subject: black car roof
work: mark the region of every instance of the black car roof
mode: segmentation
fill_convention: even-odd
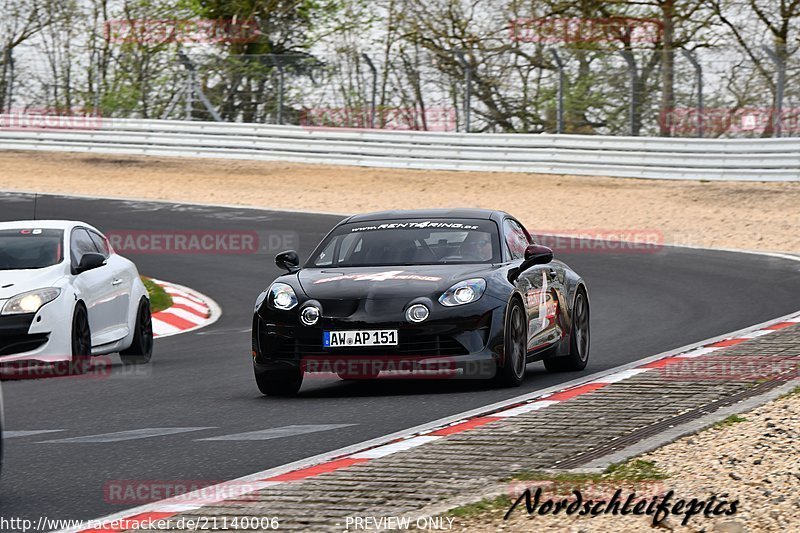
[[[504,217],[505,213],[498,211],[486,209],[464,208],[457,209],[432,209],[383,211],[356,215],[354,215],[341,223],[354,223],[384,220],[411,219],[427,218],[438,219],[476,219],[493,220]]]

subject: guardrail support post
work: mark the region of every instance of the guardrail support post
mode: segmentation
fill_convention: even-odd
[[[194,95],[195,73],[193,68],[189,70],[186,82],[184,108],[185,120],[190,121],[192,120],[192,114]]]
[[[704,110],[703,87],[703,74],[702,67],[691,52],[685,49],[681,49],[681,51],[684,56],[694,67],[696,74],[698,90],[696,110],[698,119],[697,125],[698,129],[697,136],[702,138],[704,135]]]
[[[284,80],[285,82],[284,73],[284,69],[282,64],[279,60],[276,66],[278,70],[279,75],[278,96],[278,124],[281,125],[283,124],[284,107]]]
[[[11,114],[12,110],[13,91],[14,73],[14,62],[12,50],[9,46],[4,50],[4,60],[3,67],[6,83],[5,92],[6,90],[5,98],[7,113]]]
[[[785,51],[785,44],[783,44],[780,51],[776,51],[765,45],[762,48],[776,65],[778,70],[777,75],[775,101],[775,107],[772,111],[773,133],[773,137],[782,137],[782,131],[783,100],[784,94],[786,69],[785,58],[785,53],[780,53]]]
[[[376,107],[377,85],[377,70],[370,58],[366,53],[361,53],[362,57],[365,61],[372,74],[371,98],[370,109],[370,117],[369,124],[371,129],[375,129]]]
[[[638,136],[637,119],[637,108],[638,106],[636,90],[636,82],[637,74],[636,65],[631,50],[623,50],[620,53],[626,61],[629,73],[630,80],[629,109],[629,134],[632,136]]]
[[[466,59],[462,50],[456,50],[456,57],[463,68],[465,72],[465,91],[463,108],[464,106],[465,125],[464,129],[466,133],[470,132],[471,123],[470,109],[471,105],[472,77],[472,68]]]
[[[178,56],[179,60],[188,72],[187,82],[183,92],[185,96],[185,120],[192,121],[192,116],[193,102],[196,91],[198,98],[215,121],[222,122],[222,118],[205,95],[197,82],[195,66],[182,50],[178,50]],[[180,92],[175,95],[175,102],[170,102],[163,118],[166,118],[174,106],[174,104],[180,96]]]
[[[559,79],[558,84],[557,107],[557,133],[561,135],[564,131],[564,102],[565,80],[564,64],[556,49],[552,48],[550,51],[558,68]]]

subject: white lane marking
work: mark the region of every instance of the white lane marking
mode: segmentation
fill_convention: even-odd
[[[649,371],[651,369],[641,368],[630,369],[621,371],[616,373],[605,376],[592,382],[593,383],[603,383],[607,384],[616,383],[624,380],[636,375]]]
[[[324,424],[322,425],[292,425],[248,432],[200,439],[195,439],[202,441],[252,441],[267,440],[325,431],[357,425],[358,424]]]
[[[159,336],[174,334],[182,331],[180,329],[157,318],[157,315],[152,317],[152,326],[154,335]]]
[[[189,504],[167,504],[163,505],[158,508],[158,512],[162,512],[179,513],[191,511],[196,510],[202,508],[205,503]]]
[[[223,335],[236,334],[251,333],[252,329],[250,328],[238,328],[240,329],[232,328],[227,329],[221,329],[210,331],[201,331],[196,334],[199,335]]]
[[[739,338],[745,338],[750,339],[769,334],[773,332],[772,330],[759,330],[740,335]]]
[[[4,439],[9,438],[25,437],[33,435],[65,431],[66,430],[60,429],[56,429],[54,430],[11,430],[2,432],[2,436]]]
[[[104,443],[124,441],[163,436],[172,435],[189,432],[213,429],[217,429],[214,427],[181,427],[179,428],[146,428],[109,433],[44,441],[40,443]]]
[[[722,347],[703,347],[705,348],[700,348],[681,354],[677,355],[676,358],[694,358],[699,357],[723,349]]]
[[[491,414],[492,417],[511,417],[530,412],[532,412],[561,402],[554,400],[541,400],[539,401],[535,401],[531,403]]]
[[[206,319],[188,311],[171,307],[160,312],[160,314],[169,314],[183,319],[193,324],[199,324],[205,322]]]
[[[437,436],[417,436],[397,442],[378,447],[349,456],[350,458],[359,459],[372,459],[384,457],[391,454],[407,450],[431,442],[441,439],[443,437]]]

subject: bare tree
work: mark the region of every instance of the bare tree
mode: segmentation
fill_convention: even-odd
[[[28,0],[3,0],[0,4],[0,52],[0,63],[2,67],[0,71],[0,111],[8,109],[12,104],[14,81],[14,50],[35,36],[52,21],[42,14],[39,3]]]

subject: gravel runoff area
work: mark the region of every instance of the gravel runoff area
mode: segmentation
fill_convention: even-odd
[[[4,151],[0,153],[0,190],[28,191],[255,206],[267,208],[349,213],[389,209],[436,207],[477,207],[501,209],[517,215],[528,227],[542,233],[574,234],[611,239],[616,235],[629,236],[624,240],[657,239],[669,244],[800,253],[800,183],[753,183],[652,180],[536,174],[403,170],[269,162],[45,152]]]
[[[681,517],[670,517],[658,527],[666,530],[708,532],[727,532],[800,531],[800,386],[794,393],[738,416],[732,416],[716,426],[696,434],[682,438],[650,453],[640,456],[639,460],[647,461],[667,477],[662,480],[643,483],[639,485],[646,492],[669,489],[680,495],[703,498],[713,494],[727,497],[728,501],[739,500],[740,505],[735,515],[709,519],[694,517],[685,528],[681,523]],[[614,531],[618,533],[651,531],[652,517],[617,516],[603,515],[591,517],[527,514],[523,504],[510,515],[508,520],[503,520],[509,504],[497,502],[487,505],[486,509],[464,508],[468,515],[454,521],[454,531],[486,532],[503,531],[593,532]],[[594,482],[605,490],[598,496],[607,499],[613,494],[615,486],[637,488],[636,482]]]

